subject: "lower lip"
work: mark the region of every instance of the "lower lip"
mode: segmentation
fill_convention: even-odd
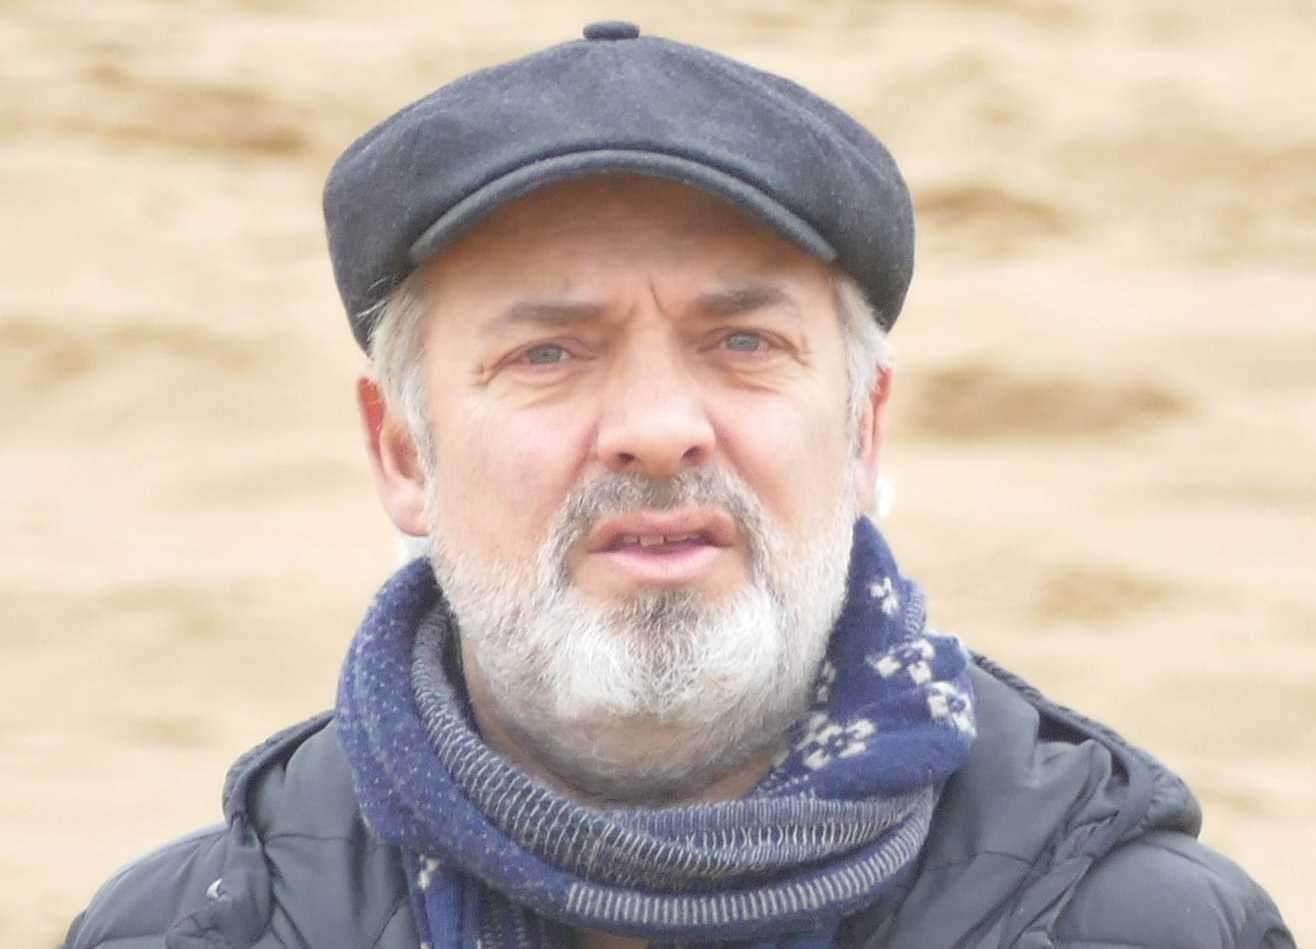
[[[696,581],[710,572],[722,548],[707,544],[693,544],[679,547],[663,549],[633,546],[596,553],[611,567],[634,581],[651,585],[674,586]]]

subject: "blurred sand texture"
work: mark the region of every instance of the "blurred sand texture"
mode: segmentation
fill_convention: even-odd
[[[9,0],[0,7],[0,198],[4,278],[0,285],[0,600],[3,604],[0,724],[0,945],[47,947],[117,864],[216,816],[226,764],[275,729],[332,703],[339,658],[371,593],[392,568],[392,536],[374,498],[356,428],[351,382],[361,365],[335,296],[323,243],[318,191],[333,156],[376,119],[463,71],[576,35],[593,18],[633,18],[648,32],[699,42],[800,80],[857,114],[889,144],[908,174],[920,212],[919,273],[895,337],[900,363],[886,468],[898,491],[887,529],[907,570],[929,587],[935,620],[1068,704],[1104,719],[1184,773],[1205,802],[1205,835],[1268,885],[1304,942],[1316,940],[1316,318],[1316,3],[1288,0],[768,0],[527,3],[267,0]]]

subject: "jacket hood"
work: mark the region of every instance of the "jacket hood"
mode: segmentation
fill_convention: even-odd
[[[271,892],[268,932],[279,946],[369,946],[381,949],[415,949],[417,939],[410,911],[402,861],[395,847],[379,842],[370,832],[357,807],[348,763],[340,749],[331,713],[325,713],[277,734],[239,759],[229,771],[223,795],[224,814],[231,830],[242,827],[263,852],[267,869],[265,885]]]
[[[912,882],[863,914],[867,931],[884,935],[871,944],[898,949],[932,946],[1011,945],[1027,929],[1047,929],[1058,917],[1092,863],[1122,843],[1155,830],[1175,830],[1195,836],[1200,827],[1200,807],[1184,783],[1160,763],[1107,728],[1050,701],[1032,687],[984,657],[976,656],[974,673],[979,735],[969,762],[948,782]]]

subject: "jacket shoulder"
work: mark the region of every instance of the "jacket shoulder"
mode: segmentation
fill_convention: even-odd
[[[117,949],[144,949],[162,946],[164,934],[186,918],[205,909],[208,902],[207,891],[220,876],[225,860],[226,826],[216,825],[182,837],[140,858],[117,872],[95,895],[86,909],[75,918],[65,939],[65,949],[87,949],[112,945]]]
[[[1049,700],[1034,688],[979,655],[972,674],[980,733],[969,760],[945,787],[917,868],[908,880],[855,921],[856,942],[872,949],[913,949],[950,945],[986,949],[1289,949],[1294,945],[1270,899],[1240,868],[1196,841],[1201,809],[1183,782],[1154,758],[1100,724]]]
[[[64,949],[158,949],[162,947],[359,945],[385,947],[415,946],[401,864],[393,851],[373,839],[362,822],[332,721],[326,714],[286,729],[239,759],[230,772],[224,791],[225,823],[179,839],[127,866],[106,883],[70,927]]]
[[[1294,941],[1269,896],[1236,864],[1183,832],[1156,831],[1124,844],[1107,853],[1090,869],[1057,922],[1054,932],[1057,949],[1093,949],[1111,946],[1157,949],[1292,949]]]

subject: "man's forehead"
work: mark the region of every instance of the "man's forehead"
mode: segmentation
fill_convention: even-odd
[[[684,184],[635,176],[609,175],[550,185],[507,204],[451,244],[439,250],[425,265],[430,285],[437,287],[472,276],[506,282],[542,296],[573,300],[582,290],[649,272],[655,277],[674,274],[695,280],[706,293],[763,293],[762,287],[774,283],[771,277],[830,268],[724,200]]]

